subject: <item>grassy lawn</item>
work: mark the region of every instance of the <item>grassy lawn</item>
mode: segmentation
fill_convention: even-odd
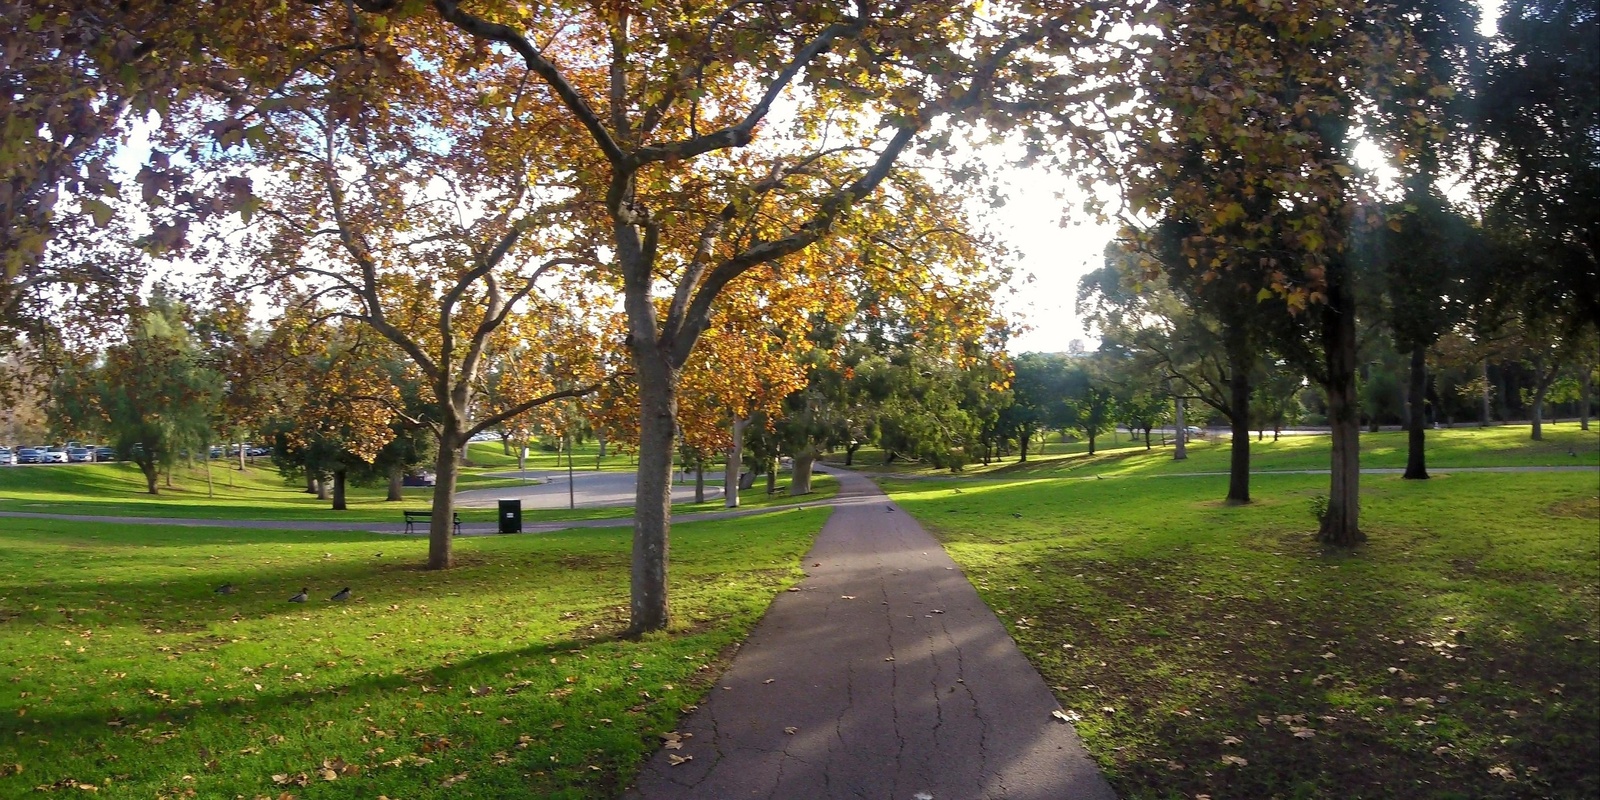
[[[426,541],[360,533],[257,532],[8,520],[0,534],[0,769],[0,797],[32,796],[36,788],[118,798],[330,798],[611,797],[619,792],[685,707],[700,699],[730,646],[742,639],[776,593],[799,577],[798,562],[829,512],[812,508],[735,521],[679,525],[672,531],[674,632],[633,642],[613,638],[626,619],[629,534],[624,529],[458,540],[459,569],[440,573],[422,571]],[[342,586],[353,586],[353,599],[341,604],[327,599]],[[285,601],[305,585],[312,601],[300,606]],[[230,596],[212,592],[225,581],[238,587]]]
[[[1111,446],[1109,438],[1099,443],[1095,456],[1089,456],[1083,443],[1063,445],[1052,443],[1045,456],[1031,453],[1028,463],[1018,463],[1014,456],[987,466],[975,463],[964,468],[962,475],[1014,478],[1062,475],[1137,475],[1227,472],[1231,442],[1225,435],[1189,442],[1186,461],[1173,461],[1171,446],[1146,451],[1142,443]],[[1428,467],[1573,466],[1600,466],[1600,424],[1582,432],[1576,423],[1545,425],[1543,442],[1530,441],[1528,426],[1428,430]],[[1286,436],[1274,443],[1269,435],[1263,442],[1252,439],[1252,471],[1328,469],[1330,438],[1325,435]],[[1407,454],[1406,433],[1400,432],[1362,433],[1362,468],[1404,468]],[[949,470],[937,470],[926,464],[900,462],[883,466],[883,453],[863,448],[856,453],[855,465],[867,472],[912,476],[950,475]],[[828,464],[842,464],[843,452],[828,456]]]
[[[1457,474],[1419,483],[1382,475],[1363,478],[1363,524],[1372,541],[1353,553],[1326,552],[1315,545],[1308,498],[1327,491],[1324,476],[1257,476],[1255,505],[1224,507],[1225,478],[1078,480],[1078,476],[983,482],[952,480],[889,481],[894,498],[935,532],[1055,691],[1122,798],[1258,797],[1593,798],[1600,792],[1600,481],[1594,473]]]
[[[241,472],[213,464],[211,493],[208,497],[204,468],[176,468],[173,487],[153,496],[145,493],[142,474],[130,463],[31,466],[0,469],[0,510],[102,516],[196,518],[231,520],[319,520],[345,522],[398,522],[401,509],[425,509],[431,503],[432,488],[405,488],[405,502],[385,502],[386,487],[348,487],[348,511],[330,511],[329,503],[303,491],[303,486],[286,482],[271,466],[257,466]],[[618,518],[632,515],[631,507],[576,509],[527,509],[523,515],[528,522]],[[521,479],[489,477],[480,470],[464,473],[457,484],[461,490],[523,486]],[[761,507],[803,501],[783,493],[768,497],[760,480],[756,489],[741,492],[741,503],[747,507]],[[467,522],[492,522],[497,512],[492,508],[461,508],[460,517]],[[826,498],[838,490],[831,478],[816,476],[813,494],[803,500]],[[721,509],[721,502],[701,504],[681,503],[674,507],[676,513]]]

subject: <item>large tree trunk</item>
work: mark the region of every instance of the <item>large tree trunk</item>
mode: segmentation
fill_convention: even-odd
[[[238,457],[238,469],[243,472],[246,468],[246,449],[243,442],[239,442]]]
[[[739,480],[742,469],[742,447],[747,419],[735,417],[732,424],[732,444],[727,455],[724,480],[725,508],[739,508]]]
[[[158,485],[159,473],[153,458],[142,460],[136,460],[136,462],[146,480],[147,493],[153,495],[159,495],[159,487]]]
[[[1551,381],[1545,377],[1544,360],[1542,356],[1534,361],[1534,378],[1535,384],[1530,412],[1531,430],[1531,440],[1536,441],[1543,441],[1542,431],[1544,399]]]
[[[665,362],[664,354],[636,351],[634,359],[641,403],[637,486],[631,568],[630,634],[666,629],[669,621],[668,578],[669,537],[671,510],[670,484],[674,447],[677,404],[676,374]],[[733,478],[724,490],[737,501],[737,461],[730,459]],[[635,342],[637,350],[654,350],[653,343],[642,345]],[[742,433],[742,423],[735,428]]]
[[[403,492],[403,485],[404,469],[402,465],[396,464],[390,467],[388,474],[388,490],[386,498],[386,502],[402,501],[404,499]]]
[[[1580,379],[1580,429],[1586,431],[1590,430],[1590,411],[1593,395],[1593,368],[1589,365],[1581,365],[1582,373]]]
[[[813,468],[817,454],[814,448],[803,448],[794,457],[792,476],[789,494],[795,496],[810,494],[812,481]]]
[[[1408,453],[1406,469],[1403,478],[1408,479],[1429,479],[1425,464],[1425,409],[1427,381],[1426,350],[1419,343],[1411,351],[1408,400]]]
[[[1356,388],[1357,348],[1354,301],[1346,286],[1331,282],[1328,288],[1328,305],[1324,312],[1321,335],[1325,356],[1328,415],[1332,441],[1330,493],[1327,510],[1321,522],[1319,537],[1324,543],[1340,546],[1355,546],[1366,539],[1359,527],[1359,465],[1360,399]]]
[[[453,567],[453,537],[454,494],[458,475],[461,447],[458,443],[459,433],[443,428],[440,432],[435,469],[435,483],[432,501],[429,531],[429,552],[427,568],[431,570],[443,570]],[[444,428],[454,426],[454,419],[446,419]]]
[[[347,510],[346,491],[347,471],[342,467],[333,472],[332,510],[339,511]]]
[[[1249,376],[1252,365],[1248,354],[1241,348],[1235,348],[1229,359],[1229,416],[1231,432],[1229,483],[1226,502],[1230,504],[1246,504],[1250,502],[1249,484],[1250,452],[1250,438],[1249,415],[1251,391]]]
[[[1185,417],[1185,403],[1183,398],[1175,397],[1175,439],[1174,460],[1186,460],[1186,445],[1187,433]]]
[[[776,474],[778,467],[778,462],[776,458],[771,458],[768,463],[766,478],[766,494],[769,496],[776,494]]]

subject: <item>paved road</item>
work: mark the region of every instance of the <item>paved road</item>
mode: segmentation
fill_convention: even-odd
[[[529,477],[540,482],[521,487],[507,487],[458,491],[455,499],[461,507],[493,507],[499,499],[520,499],[527,509],[560,509],[569,507],[568,473],[564,470],[531,470],[524,472],[509,472],[493,473],[488,477],[509,478]],[[577,508],[631,506],[635,502],[636,473],[613,471],[575,471],[571,485]],[[690,485],[674,485],[673,503],[693,502],[695,489]],[[705,488],[706,499],[711,502],[722,498],[722,486],[708,484]]]
[[[681,723],[682,749],[660,751],[647,763],[629,797],[643,800],[690,798],[870,798],[886,800],[1073,799],[1114,798],[1069,725],[1050,716],[1058,707],[1053,695],[936,540],[863,477],[835,470],[842,485],[837,507],[806,559],[809,574],[796,591],[779,595],[702,706]]]

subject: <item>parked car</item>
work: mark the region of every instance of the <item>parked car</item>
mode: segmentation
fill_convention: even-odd
[[[0,447],[0,465],[13,465],[15,462],[15,456],[10,447]]]
[[[79,447],[67,449],[68,461],[74,463],[88,463],[94,461],[94,455],[93,451],[87,448]]]
[[[113,462],[118,460],[115,449],[110,447],[102,446],[94,449],[94,460],[98,462]]]
[[[421,473],[417,474],[410,474],[403,476],[402,485],[408,487],[430,487],[435,486],[435,476],[430,473]]]
[[[15,455],[16,463],[21,464],[34,464],[41,463],[41,454],[39,450],[29,447],[22,447],[17,450]]]
[[[268,447],[250,447],[247,451],[247,456],[252,457],[259,457],[270,456],[272,453],[272,448]]]

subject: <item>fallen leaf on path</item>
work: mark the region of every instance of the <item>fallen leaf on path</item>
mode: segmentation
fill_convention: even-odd
[[[842,595],[840,599],[848,600],[852,600],[856,599],[856,596],[848,595]]]
[[[669,765],[673,766],[677,766],[692,760],[693,756],[692,755],[680,756],[669,753],[667,757]]]
[[[791,735],[795,735],[797,732],[797,727],[790,726],[783,729],[785,734]]]

